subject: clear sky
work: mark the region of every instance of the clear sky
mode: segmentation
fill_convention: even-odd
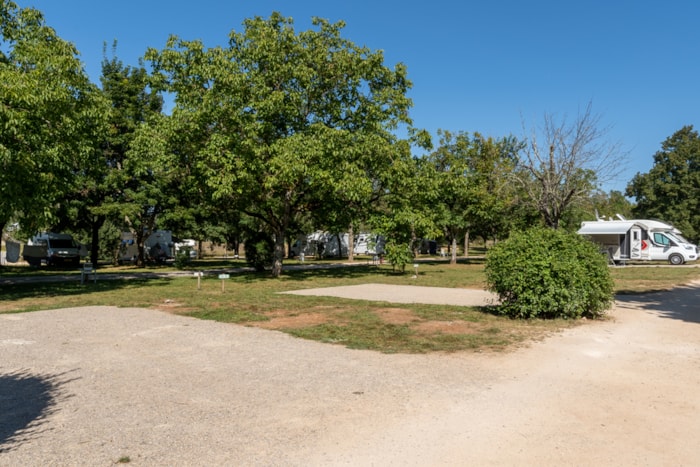
[[[685,125],[693,125],[698,131],[700,112],[700,3],[695,0],[592,0],[586,1],[546,0],[432,0],[359,0],[347,1],[319,0],[14,0],[22,7],[32,6],[43,12],[47,22],[60,36],[76,45],[92,80],[98,83],[104,43],[118,42],[117,56],[127,65],[136,65],[148,46],[161,49],[170,33],[187,40],[201,39],[207,47],[225,45],[230,30],[242,31],[243,19],[255,16],[268,17],[273,10],[294,19],[296,30],[309,29],[312,16],[348,23],[342,35],[356,44],[384,51],[386,65],[405,63],[414,88],[409,93],[415,104],[411,113],[415,126],[426,129],[435,137],[437,129],[482,133],[491,136],[524,136],[525,130],[541,123],[545,113],[571,119],[590,102],[604,127],[610,126],[609,139],[629,152],[629,163],[619,179],[603,188],[623,190],[636,172],[648,172],[663,141]]]

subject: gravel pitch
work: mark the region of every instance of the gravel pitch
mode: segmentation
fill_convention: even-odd
[[[301,295],[326,296],[353,299],[359,299],[375,301],[383,301],[393,303],[414,303],[468,306],[483,306],[497,303],[497,295],[484,290],[430,287],[406,286],[382,284],[365,284],[361,285],[322,288],[306,289],[282,293]]]
[[[248,465],[252,466],[365,465],[696,465],[700,456],[700,305],[700,283],[671,292],[619,298],[609,320],[588,323],[508,353],[429,355],[387,355],[302,340],[277,332],[189,318],[147,309],[107,307],[88,307],[0,315],[0,466],[109,466],[121,461],[140,466]],[[445,296],[445,289],[420,288],[418,297]],[[409,289],[396,288],[394,301],[406,299]],[[359,288],[352,289],[358,298],[375,297],[368,286],[365,296]]]

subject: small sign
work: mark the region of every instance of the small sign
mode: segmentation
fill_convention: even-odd
[[[200,290],[201,290],[201,279],[203,275],[203,272],[199,271],[198,272],[194,272],[194,276],[197,277],[197,289]]]
[[[221,279],[229,279],[230,277],[230,275],[228,274],[219,274],[218,278]]]

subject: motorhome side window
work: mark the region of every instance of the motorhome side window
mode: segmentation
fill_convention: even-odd
[[[660,233],[655,233],[654,236],[654,242],[661,245],[668,246],[672,244],[671,240],[667,237],[664,235]]]

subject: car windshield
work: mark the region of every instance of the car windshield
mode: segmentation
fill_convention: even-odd
[[[689,241],[685,239],[682,235],[676,233],[666,232],[666,235],[673,239],[679,243],[686,243],[686,244],[690,243]]]
[[[72,239],[50,239],[50,244],[52,248],[75,248],[75,245]]]

